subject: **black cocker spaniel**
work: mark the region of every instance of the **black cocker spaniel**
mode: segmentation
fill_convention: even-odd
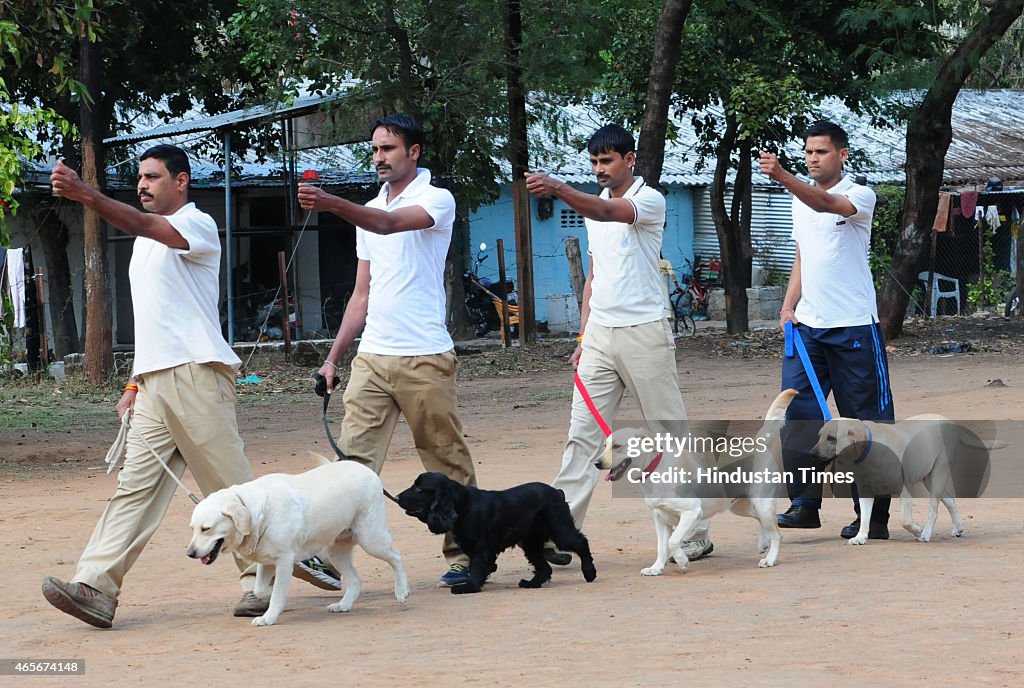
[[[405,512],[427,524],[429,530],[436,535],[451,532],[460,548],[470,557],[469,583],[451,587],[452,594],[479,592],[488,576],[495,571],[498,553],[519,544],[534,569],[534,578],[520,580],[519,586],[523,588],[538,588],[551,579],[552,569],[543,556],[544,545],[550,539],[560,550],[574,552],[579,556],[583,575],[588,583],[597,577],[587,538],[575,527],[562,491],[537,481],[498,491],[484,490],[462,485],[439,472],[424,472],[416,478],[413,485],[398,495],[398,502]]]

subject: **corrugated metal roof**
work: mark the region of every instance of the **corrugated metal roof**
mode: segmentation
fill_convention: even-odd
[[[1024,90],[962,90],[956,100],[952,115],[953,139],[946,157],[944,182],[951,185],[981,183],[994,175],[1004,180],[1024,180]],[[905,124],[893,129],[872,126],[870,117],[854,115],[839,99],[824,100],[820,107],[827,116],[843,126],[850,134],[852,147],[863,152],[869,161],[862,170],[848,166],[848,172],[866,175],[869,184],[905,182]],[[667,143],[662,182],[682,186],[706,186],[712,183],[713,166],[698,169],[699,159],[695,152],[697,141],[690,122],[692,113],[673,114],[673,123],[678,133],[678,140]],[[587,156],[566,143],[558,144],[538,128],[533,133],[543,144],[540,165],[548,158],[550,171],[573,183],[593,182]],[[584,141],[603,123],[594,109],[575,105],[564,112],[570,129],[562,139]],[[791,141],[785,146],[791,157],[802,158],[803,141]],[[771,185],[755,168],[753,178],[754,186]],[[901,99],[918,99],[922,92],[897,94]]]
[[[948,186],[982,184],[993,175],[1007,181],[1024,179],[1024,90],[961,90],[952,113],[953,139],[946,158],[944,181]],[[596,108],[578,105],[565,107],[557,139],[539,123],[531,128],[531,161],[535,169],[545,169],[576,185],[593,182],[588,156],[578,151],[581,145],[604,122]],[[872,126],[869,117],[854,115],[839,99],[826,99],[820,109],[850,132],[852,148],[862,151],[870,162],[864,169],[848,168],[848,172],[865,175],[869,184],[904,183],[905,126],[892,129]],[[331,96],[306,96],[287,106],[250,108],[216,116],[196,118],[106,140],[123,143],[155,138],[168,138],[291,114],[307,113],[344,96],[340,94]],[[662,183],[690,187],[708,186],[712,183],[713,168],[707,164],[702,168],[696,150],[697,140],[690,123],[691,113],[677,113],[672,116],[678,140],[667,142]],[[316,167],[328,183],[364,183],[368,177],[364,164],[351,146],[304,151],[298,168]],[[276,177],[283,177],[282,162],[257,163],[249,155],[240,177],[232,179],[239,185],[273,184]],[[220,170],[216,166],[200,164],[194,165],[194,182],[199,185],[218,185]],[[792,157],[802,158],[802,141],[790,141],[786,148]],[[759,174],[755,167],[752,181],[755,186],[770,186],[774,183]],[[507,161],[500,162],[505,180],[511,175]],[[913,99],[921,96],[921,92],[897,94],[903,99]]]
[[[282,103],[256,106],[210,116],[195,116],[185,120],[108,138],[103,141],[108,144],[130,143],[153,139],[174,137],[186,134],[208,131],[279,118],[283,115],[296,116],[317,110],[326,105],[341,99],[345,96],[344,92],[328,95],[310,95],[297,98],[288,104]]]

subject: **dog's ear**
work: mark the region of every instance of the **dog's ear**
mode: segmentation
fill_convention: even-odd
[[[867,426],[860,422],[851,421],[845,429],[845,433],[841,433],[838,439],[839,443],[837,449],[841,451],[847,447],[854,446],[854,447],[861,446],[868,438],[868,433]]]
[[[315,452],[311,451],[307,451],[308,456],[315,466],[326,465],[333,462],[333,461]]]
[[[434,493],[434,497],[427,514],[426,523],[431,533],[438,534],[443,534],[452,530],[458,517],[450,487],[446,485],[438,485]]]
[[[237,496],[232,493],[222,509],[222,514],[228,518],[233,522],[238,533],[244,537],[249,535],[252,531],[252,520],[250,512]]]

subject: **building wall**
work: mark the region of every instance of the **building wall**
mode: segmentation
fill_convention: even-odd
[[[538,198],[530,197],[532,231],[534,282],[536,317],[538,321],[548,321],[549,297],[555,297],[550,302],[556,306],[563,302],[557,296],[573,294],[565,248],[566,239],[573,236],[579,239],[585,271],[589,269],[587,235],[582,218],[570,206],[555,199],[551,218],[540,220],[537,210]],[[496,281],[498,277],[498,265],[495,249],[497,238],[503,239],[507,274],[518,283],[511,187],[505,184],[498,199],[492,204],[481,208],[470,216],[471,247],[474,256],[481,242],[486,243],[488,257],[479,270],[479,275]],[[692,258],[694,231],[693,189],[686,187],[670,187],[666,197],[666,225],[662,254],[676,266],[684,265],[683,256]],[[595,183],[577,187],[586,193],[598,193],[599,189]],[[550,314],[557,319],[562,314]]]
[[[792,196],[782,188],[755,186],[752,191],[751,239],[755,265],[788,275],[795,256],[795,243],[792,239],[792,218],[791,214]],[[701,187],[696,191],[694,251],[706,261],[720,256],[719,243],[711,212],[710,187]],[[726,194],[726,208],[731,202],[732,194],[731,187]]]

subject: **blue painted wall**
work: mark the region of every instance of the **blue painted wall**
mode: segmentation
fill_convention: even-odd
[[[565,243],[566,237],[578,236],[585,270],[589,269],[586,231],[582,223],[564,222],[562,210],[572,211],[564,202],[555,200],[553,216],[543,221],[537,215],[537,198],[530,198],[532,228],[536,318],[539,322],[548,320],[546,296],[572,293]],[[481,276],[497,280],[498,264],[495,249],[498,237],[504,240],[506,270],[511,279],[516,279],[516,260],[511,187],[505,184],[496,203],[482,207],[470,217],[471,246],[475,255],[480,242],[488,244],[488,257],[478,270]],[[666,198],[666,228],[663,240],[663,256],[672,262],[678,272],[685,267],[684,256],[692,259],[694,230],[693,219],[693,196],[691,187],[670,186]],[[576,187],[587,193],[596,193],[600,190],[595,183]]]

